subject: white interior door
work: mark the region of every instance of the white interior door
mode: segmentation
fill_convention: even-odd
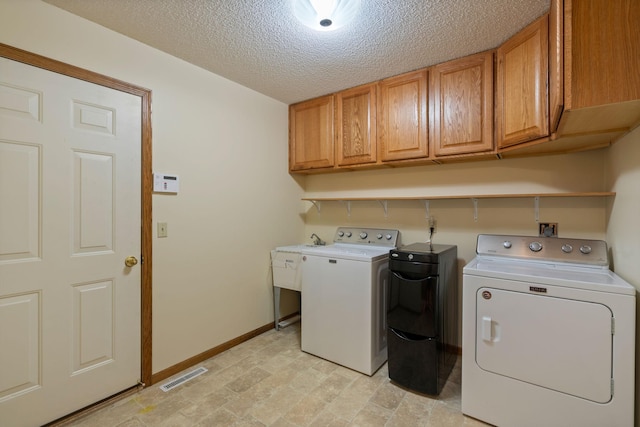
[[[127,256],[140,257],[141,214],[141,101],[139,97],[9,60],[0,57],[0,420],[2,425],[21,426],[40,425],[137,384],[140,374],[140,266],[126,267],[124,261]]]

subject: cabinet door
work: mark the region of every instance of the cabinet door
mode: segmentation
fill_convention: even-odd
[[[427,70],[422,70],[383,80],[379,84],[378,115],[378,137],[381,153],[381,160],[386,161],[423,158],[428,157],[427,102]]]
[[[498,149],[516,144],[548,136],[549,130],[547,77],[548,73],[548,14],[527,27],[510,39],[497,50],[496,127]]]
[[[329,168],[334,166],[334,95],[330,95],[292,105],[289,109],[289,161],[290,171],[297,171],[321,168]]]
[[[564,84],[563,80],[564,66],[564,4],[563,0],[551,0],[549,16],[549,115],[550,133],[556,132],[564,107]]]
[[[337,133],[336,137],[337,161],[339,166],[360,164],[375,163],[377,158],[376,131],[376,84],[370,84],[339,92],[336,96],[336,123]]]
[[[571,110],[636,100],[640,99],[640,2],[636,0],[601,1],[565,0],[565,32],[566,36],[565,67],[565,90],[566,108]],[[605,120],[615,119],[623,112],[617,111]]]
[[[432,109],[431,118],[431,143],[433,144],[435,156],[473,153],[493,150],[493,51],[474,55],[434,66],[430,72],[430,105]]]

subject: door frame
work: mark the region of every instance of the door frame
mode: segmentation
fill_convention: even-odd
[[[141,285],[141,367],[140,380],[143,386],[148,386],[152,384],[152,184],[152,136],[151,113],[151,90],[81,68],[1,43],[0,44],[0,56],[5,58],[78,79],[137,96],[141,98],[141,216]]]

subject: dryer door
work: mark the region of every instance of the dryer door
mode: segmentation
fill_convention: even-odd
[[[609,308],[601,304],[525,293],[492,288],[479,288],[476,297],[477,310],[476,327],[476,362],[484,370],[599,403],[605,403],[611,400],[612,356],[612,314]]]

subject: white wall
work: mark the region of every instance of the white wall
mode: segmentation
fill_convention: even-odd
[[[607,165],[607,184],[610,190],[616,192],[616,197],[609,202],[608,211],[607,240],[609,245],[613,268],[615,272],[640,290],[640,126],[624,138],[613,145],[608,152]],[[640,311],[637,307],[636,332],[636,426],[640,426],[640,360],[639,356],[640,332]]]
[[[182,183],[179,195],[153,195],[154,237],[156,221],[168,222],[168,238],[153,238],[153,369],[155,373],[273,321],[272,294],[269,265],[269,250],[275,246],[297,243],[303,238],[303,220],[300,215],[302,187],[287,172],[288,126],[287,105],[267,97],[92,23],[37,0],[0,0],[0,42],[144,87],[152,90],[153,170],[178,174]]]

